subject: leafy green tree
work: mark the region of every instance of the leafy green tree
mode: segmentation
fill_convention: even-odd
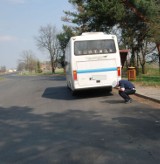
[[[65,50],[65,49],[69,41],[70,37],[74,36],[75,34],[72,29],[71,27],[67,26],[64,25],[63,28],[63,32],[57,35],[57,37],[59,41],[60,47],[63,53],[64,56]]]
[[[136,50],[137,52],[135,53],[138,53],[138,51],[145,52],[147,51],[145,49],[147,48],[144,43],[148,42],[149,45],[152,42],[156,42],[157,44],[157,49],[159,46],[159,50],[160,48],[160,42],[159,44],[160,36],[160,21],[159,17],[160,9],[160,1],[154,0],[146,0],[148,1],[140,0],[132,0],[128,1],[126,0],[122,0],[124,4],[125,3],[126,7],[126,13],[129,12],[133,14],[137,20],[139,20],[137,24],[133,19],[128,19],[130,15],[131,14],[126,14],[126,20],[127,20],[132,23],[133,28],[130,29],[133,29],[133,30],[130,34],[132,33],[132,37],[136,32],[134,29],[134,27],[138,26],[139,35],[138,37],[134,37],[134,40],[136,40],[137,46]],[[131,48],[132,50],[135,49],[133,45]],[[122,23],[127,21],[122,21],[121,25],[124,24]],[[145,53],[141,53],[145,55],[147,54]],[[125,30],[129,27],[124,28]],[[126,25],[128,26],[129,24],[127,23]],[[145,59],[144,55],[143,58],[144,59]],[[144,69],[142,66],[142,70]],[[146,61],[142,62],[145,63],[145,62]],[[160,54],[160,50],[159,51]]]
[[[112,26],[113,27],[116,23],[117,25],[117,20],[120,21],[123,16],[124,12],[124,8],[123,4],[116,0],[73,0],[69,0],[69,4],[70,3],[75,7],[75,11],[71,12],[72,11],[65,11],[66,17],[63,19],[66,21],[77,25],[78,27],[79,25],[79,31],[83,32],[88,31],[103,31],[108,32]]]
[[[63,54],[60,58],[59,61],[62,67],[64,68],[64,63],[65,49],[69,41],[70,37],[74,36],[75,34],[75,33],[71,27],[67,26],[64,25],[63,28],[63,32],[61,32],[61,33],[57,35],[57,37],[59,41],[60,47],[62,51],[62,55]]]
[[[146,1],[142,0],[129,0],[131,1],[125,0],[121,0],[121,2],[125,4],[125,13],[123,19],[119,22],[119,26],[122,30],[122,43],[131,49],[132,55],[130,64],[133,66],[137,67],[137,71],[138,71],[139,63],[141,64],[142,69],[142,73],[145,73],[145,66],[146,60],[145,56],[147,55],[147,46],[153,42],[152,37],[153,39],[153,33],[150,31],[154,31],[156,30],[152,30],[153,23],[153,18],[157,15],[157,11],[155,2],[150,0]]]
[[[153,13],[152,11],[150,19],[148,23],[148,24],[150,28],[149,33],[150,31],[151,41],[152,41],[156,43],[157,48],[158,52],[159,64],[159,74],[160,72],[160,1],[158,0],[154,0],[154,3],[152,3]]]
[[[66,17],[63,19],[66,21],[75,24],[79,27],[79,32],[90,31],[99,31],[110,32],[113,27],[117,26],[117,28],[121,29],[121,38],[122,36],[121,42],[123,43],[123,47],[127,47],[131,49],[132,53],[131,64],[136,67],[136,54],[140,53],[146,55],[146,54],[141,52],[146,52],[145,50],[146,46],[146,42],[150,43],[151,42],[158,42],[157,46],[158,48],[160,37],[159,33],[160,31],[159,27],[160,18],[159,20],[160,6],[160,1],[158,0],[113,0],[68,0],[75,8],[74,12],[69,11],[65,11]],[[144,55],[142,58],[145,59]],[[142,65],[145,66],[145,64]],[[160,50],[160,45],[159,48]]]

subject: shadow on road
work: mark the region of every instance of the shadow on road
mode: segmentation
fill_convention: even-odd
[[[110,93],[106,93],[108,92],[103,89],[95,89],[87,90],[77,91],[77,93],[73,96],[70,89],[69,89],[65,86],[58,86],[56,87],[52,87],[46,88],[43,94],[42,93],[42,97],[52,99],[70,100],[79,99],[98,97],[105,96],[112,96],[112,94]]]
[[[124,104],[124,100],[120,100],[122,99],[118,100],[108,100],[102,101],[103,103],[116,104]]]
[[[14,107],[6,108],[0,107],[0,159],[1,163],[10,164],[8,163],[16,164],[14,163],[28,164],[53,163],[60,164],[64,163],[69,164],[73,163],[78,164],[86,164],[91,163],[98,164],[115,163],[113,164],[124,163],[128,163],[133,164],[138,162],[147,164],[152,163],[160,163],[159,151],[160,133],[159,126],[153,121],[144,116],[143,118],[125,117],[121,117],[109,119],[102,119],[102,117],[95,112],[91,111],[84,111],[67,109],[68,111],[61,113],[34,114],[32,108],[28,107],[24,107],[12,106]],[[155,110],[155,115],[160,115],[160,111]],[[151,109],[147,109],[145,111],[147,112]]]

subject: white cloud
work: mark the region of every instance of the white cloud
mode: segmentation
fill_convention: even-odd
[[[8,42],[17,40],[17,38],[12,36],[6,35],[0,35],[0,42]]]

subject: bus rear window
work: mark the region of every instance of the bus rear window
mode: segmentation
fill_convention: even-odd
[[[116,52],[115,43],[113,39],[109,39],[107,40],[93,40],[79,41],[75,41],[74,46],[74,54],[77,55],[86,55],[103,54],[114,53]]]

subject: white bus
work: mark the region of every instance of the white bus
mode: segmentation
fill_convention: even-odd
[[[66,48],[65,55],[65,66],[67,86],[71,89],[73,93],[78,90],[96,88],[100,88],[104,87],[108,89],[108,91],[112,91],[112,87],[117,83],[117,81],[121,79],[121,63],[118,45],[117,41],[117,37],[114,35],[109,35],[102,32],[89,32],[85,33],[82,33],[82,35],[78,36],[71,37],[69,42]]]

